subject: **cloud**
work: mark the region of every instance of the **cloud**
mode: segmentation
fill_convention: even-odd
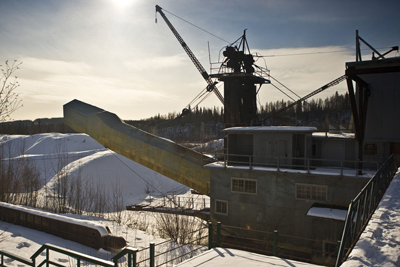
[[[175,55],[170,56],[148,57],[144,58],[140,58],[134,61],[125,61],[124,64],[126,67],[131,69],[135,71],[149,71],[168,68],[172,68],[181,67],[187,64],[189,59],[187,55],[183,53]]]
[[[330,46],[328,47],[297,48],[289,49],[280,49],[264,50],[258,51],[260,54],[268,56],[264,58],[271,75],[274,78],[289,88],[301,97],[307,95],[320,87],[345,74],[345,62],[354,61],[352,53],[348,48],[339,46]],[[264,85],[260,92],[260,96],[262,103],[284,99],[289,100],[285,95],[269,85]],[[323,92],[314,96],[317,98],[324,98],[332,94],[337,91],[341,93],[345,93],[347,89],[346,84],[342,83]],[[297,96],[290,93],[276,82],[272,80],[272,83],[276,85],[297,100]]]
[[[139,119],[175,111],[180,112],[207,84],[184,53],[170,56],[139,58],[118,64],[105,64],[101,66],[85,62],[71,61],[51,60],[40,58],[27,57],[22,59],[23,63],[18,74],[21,86],[19,90],[21,99],[25,102],[24,107],[15,113],[19,119],[62,116],[62,105],[74,99],[79,99],[115,113],[123,119]],[[353,54],[345,47],[331,46],[326,47],[262,50],[256,51],[260,54],[267,56],[256,63],[262,66],[266,63],[271,75],[300,96],[304,96],[325,84],[344,74],[346,61],[353,61]],[[270,85],[263,85],[259,94],[261,104],[282,99],[289,100],[286,96]],[[332,95],[336,90],[343,94],[347,89],[345,82],[315,96],[323,98]],[[211,95],[202,105],[209,107],[221,105],[215,96]],[[276,81],[271,81],[287,92]],[[219,89],[223,93],[223,86]]]

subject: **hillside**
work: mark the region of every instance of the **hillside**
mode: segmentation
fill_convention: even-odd
[[[145,131],[161,137],[167,138],[179,143],[196,142],[202,143],[217,139],[223,138],[224,120],[224,109],[217,107],[211,108],[196,108],[183,117],[177,118],[179,114],[175,112],[171,112],[165,115],[157,115],[150,118],[138,120],[125,120],[126,123]],[[351,109],[348,94],[340,95],[337,92],[331,96],[324,99],[312,99],[276,115],[272,118],[264,121],[264,125],[310,126],[316,127],[323,132],[331,127],[346,129],[351,128]],[[21,134],[28,135],[53,132],[64,133],[74,133],[72,129],[63,123],[63,118],[42,118],[32,121],[28,120],[22,121],[15,121],[0,123],[0,134]],[[263,105],[259,103],[259,118],[260,122],[269,115],[273,114],[292,103],[292,101],[282,101],[270,102]]]
[[[154,198],[170,195],[190,194],[190,188],[182,185],[110,150],[105,148],[89,136],[85,134],[69,134],[49,133],[29,136],[17,135],[5,135],[0,137],[0,143],[2,162],[2,170],[9,173],[14,167],[14,175],[9,176],[1,175],[0,180],[3,186],[0,192],[0,200],[17,204],[27,204],[57,211],[61,209],[77,207],[78,211],[105,212],[115,211],[129,205],[138,204],[150,196]],[[22,192],[25,194],[6,194],[6,192]],[[23,183],[18,182],[20,176],[23,176]],[[79,204],[76,200],[79,195]],[[29,200],[27,195],[32,196]]]

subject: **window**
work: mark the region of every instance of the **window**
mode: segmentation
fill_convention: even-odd
[[[368,155],[370,156],[377,155],[378,150],[377,148],[377,144],[375,143],[365,143],[364,146],[364,155]]]
[[[326,201],[327,197],[327,186],[312,185],[304,184],[296,184],[296,198],[302,199]]]
[[[312,146],[312,156],[317,156],[317,146],[318,145],[314,144]]]
[[[248,193],[255,194],[257,193],[257,181],[255,180],[248,179],[232,178],[232,186],[231,188],[232,192]]]
[[[216,214],[220,214],[227,215],[228,213],[228,203],[227,201],[219,200],[215,200],[215,212]]]

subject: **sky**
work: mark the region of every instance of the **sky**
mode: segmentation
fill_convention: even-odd
[[[181,111],[207,85],[159,14],[156,24],[155,5],[160,5],[174,26],[209,74],[210,62],[217,62],[222,48],[240,37],[245,29],[251,52],[265,56],[255,64],[269,68],[271,76],[300,96],[304,96],[344,74],[346,62],[355,61],[355,32],[359,29],[359,35],[379,51],[383,53],[400,44],[399,21],[400,2],[395,0],[371,1],[355,0],[351,1],[289,0],[250,0],[246,1],[230,0],[213,1],[209,0],[72,0],[68,1],[46,0],[37,1],[25,0],[0,0],[0,65],[7,60],[23,62],[16,74],[20,85],[17,92],[24,105],[11,116],[15,120],[57,117],[63,117],[62,106],[72,100],[77,99],[117,114],[121,119],[128,120],[144,119],[155,115]],[[271,85],[262,85],[258,97],[258,105],[289,98]],[[316,96],[324,98],[337,92],[345,93],[347,89],[344,82]],[[222,106],[216,96],[212,95],[201,104],[206,107]],[[366,46],[362,45],[363,60],[370,60],[372,53]],[[387,56],[399,56],[399,52],[393,52]],[[210,35],[199,28],[215,34]],[[193,26],[183,20],[190,22],[200,28]]]

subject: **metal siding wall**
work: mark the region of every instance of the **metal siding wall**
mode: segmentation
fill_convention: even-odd
[[[390,142],[400,142],[400,126],[398,116],[400,113],[400,73],[385,73],[383,74],[360,75],[363,80],[367,82],[370,86],[371,93],[368,102],[367,120],[366,124],[365,141],[382,140]]]

